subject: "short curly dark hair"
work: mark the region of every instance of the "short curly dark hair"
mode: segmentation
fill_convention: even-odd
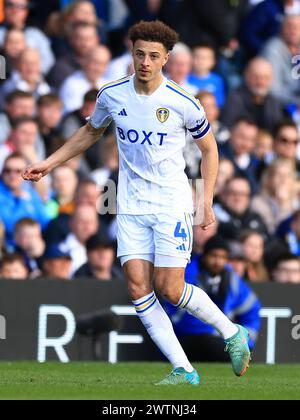
[[[157,42],[163,44],[167,51],[171,51],[176,43],[179,41],[179,36],[177,32],[164,23],[158,20],[153,21],[141,21],[131,27],[128,34],[130,39],[134,45],[136,41],[140,40],[153,42]]]

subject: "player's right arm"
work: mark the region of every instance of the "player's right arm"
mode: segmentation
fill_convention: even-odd
[[[95,143],[102,136],[106,129],[106,127],[102,127],[98,129],[95,128],[88,122],[85,126],[81,127],[65,144],[45,160],[30,166],[26,169],[22,175],[25,180],[38,182],[38,181],[58,166],[81,154]]]
[[[38,181],[58,166],[63,164],[69,160],[81,154],[94,144],[103,134],[112,121],[105,98],[105,94],[100,91],[98,95],[96,105],[92,116],[87,124],[79,129],[65,144],[45,160],[41,162],[32,165],[27,168],[22,175],[25,180],[38,182]]]

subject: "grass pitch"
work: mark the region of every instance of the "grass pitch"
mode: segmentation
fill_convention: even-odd
[[[214,400],[289,399],[300,400],[300,365],[278,365],[274,366],[252,365],[245,378],[237,378],[233,375],[230,365],[214,364],[195,364],[201,376],[202,384],[199,388],[185,385],[156,387],[152,384],[171,371],[169,365],[161,363],[123,363],[112,365],[105,363],[72,363],[68,364],[52,363],[39,364],[35,362],[1,362],[0,367],[0,399],[46,399],[111,400],[115,399],[124,400],[155,400]]]

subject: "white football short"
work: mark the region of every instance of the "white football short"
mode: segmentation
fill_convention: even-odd
[[[193,238],[193,217],[189,214],[186,213],[182,214],[127,215],[117,215],[117,224],[118,256],[123,266],[128,261],[134,259],[143,259],[152,262],[155,267],[185,267],[190,260]]]

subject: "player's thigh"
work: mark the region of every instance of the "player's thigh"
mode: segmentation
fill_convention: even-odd
[[[144,255],[154,254],[154,236],[149,217],[143,215],[139,216],[131,215],[117,215],[117,237],[118,247],[117,254],[118,258],[133,255],[145,254]]]
[[[188,214],[171,214],[170,215],[162,214],[157,215],[154,230],[155,254],[155,271],[154,275],[156,288],[162,296],[172,303],[177,304],[182,296],[185,280],[185,268],[190,259],[193,238],[192,231],[192,216]]]
[[[156,216],[156,222],[153,227],[154,233],[155,255],[162,255],[171,257],[175,257],[175,260],[168,262],[168,260],[163,261],[166,267],[172,267],[172,263],[178,259],[185,259],[189,262],[192,248],[193,236],[192,215],[185,213],[180,214],[160,214]],[[158,258],[155,262],[155,266],[162,266]],[[182,263],[179,263],[173,267],[181,267]]]
[[[153,289],[152,283],[153,275],[154,251],[154,244],[153,231],[151,227],[151,222],[146,216],[124,215],[117,215],[117,222],[118,258],[119,256],[127,282],[129,294],[134,301],[150,293]]]

